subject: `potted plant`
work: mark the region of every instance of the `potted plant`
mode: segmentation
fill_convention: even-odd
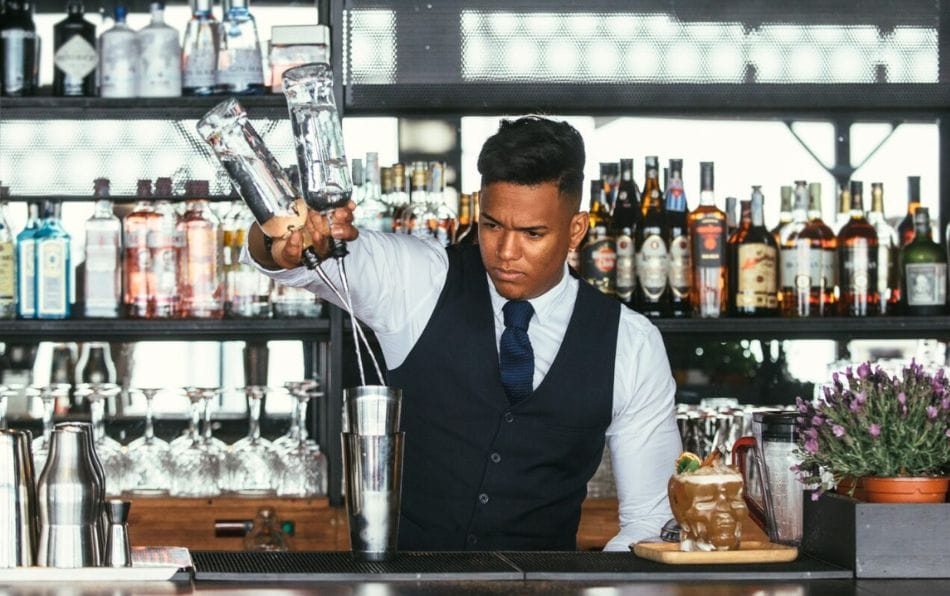
[[[950,481],[946,473],[950,465],[950,386],[942,368],[932,375],[913,361],[899,375],[891,376],[879,367],[872,368],[871,363],[862,363],[854,372],[850,367],[842,374],[834,373],[832,386],[825,386],[822,397],[813,403],[797,398],[798,454],[801,460],[798,469],[803,484],[819,487],[812,497],[846,479],[861,481],[869,502],[944,502]]]

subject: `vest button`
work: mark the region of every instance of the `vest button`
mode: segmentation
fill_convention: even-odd
[[[485,493],[481,493],[478,497],[479,502],[483,505],[488,503],[489,501],[489,496]]]
[[[477,538],[474,534],[469,534],[466,539],[467,544],[470,545],[476,545],[477,543]]]
[[[495,452],[490,455],[490,458],[492,462],[497,464],[501,461],[501,457],[499,453]]]
[[[510,423],[514,422],[514,415],[510,412],[505,412],[504,416],[504,420],[506,423]]]

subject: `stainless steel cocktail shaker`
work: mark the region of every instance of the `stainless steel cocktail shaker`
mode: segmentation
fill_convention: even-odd
[[[0,568],[30,566],[34,564],[37,538],[35,481],[31,450],[31,435],[28,431],[0,430]]]

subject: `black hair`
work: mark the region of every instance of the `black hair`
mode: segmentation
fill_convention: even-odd
[[[566,122],[553,120],[539,116],[526,116],[514,120],[502,119],[497,132],[484,143],[479,156],[477,166],[482,177],[481,181],[482,187],[495,182],[504,182],[532,186],[548,182],[556,182],[561,196],[575,202],[578,209],[581,203],[585,157],[583,138],[577,130]]]

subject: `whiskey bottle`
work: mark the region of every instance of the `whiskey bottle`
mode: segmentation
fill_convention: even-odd
[[[842,184],[839,189],[837,205],[837,211],[834,224],[834,232],[837,236],[843,227],[850,221],[851,215],[851,211],[852,195],[847,184]]]
[[[410,205],[409,195],[406,191],[406,186],[405,165],[401,163],[396,163],[391,167],[392,179],[392,189],[390,203],[393,209],[393,222],[392,231],[396,233],[408,233],[411,231],[406,228],[404,220]]]
[[[781,248],[782,242],[781,237],[782,231],[785,227],[792,223],[793,219],[792,213],[793,205],[793,188],[790,186],[781,186],[780,192],[781,194],[781,204],[778,224],[772,229],[772,233]]]
[[[821,246],[813,247],[817,254],[812,258],[813,245],[811,241],[803,242],[799,246],[798,237],[808,225],[808,213],[809,199],[806,181],[800,180],[795,182],[792,221],[779,230],[780,267],[779,282],[781,297],[779,301],[783,316],[808,316],[812,314],[810,303],[812,268],[812,260],[815,261],[816,283],[820,277],[821,258],[817,253]]]
[[[667,316],[669,308],[668,283],[669,267],[669,252],[666,240],[662,202],[658,178],[658,158],[654,156],[646,156],[646,175],[643,193],[642,222],[636,232],[636,269],[638,282],[635,302],[639,311],[646,316],[653,317]]]
[[[774,316],[778,311],[776,293],[778,247],[773,236],[764,224],[763,209],[764,198],[760,186],[753,186],[752,198],[750,202],[750,226],[739,229],[735,243],[730,246],[731,256],[729,268],[733,273],[734,286],[733,315],[738,316]]]
[[[615,239],[609,232],[612,228],[604,183],[600,180],[591,180],[590,185],[591,198],[590,202],[588,234],[581,252],[581,274],[586,281],[603,293],[612,296],[616,294],[616,273],[617,249]]]
[[[880,314],[880,295],[877,285],[878,272],[877,267],[878,239],[875,227],[866,220],[863,209],[863,184],[859,181],[851,181],[851,214],[849,222],[843,227],[838,237],[839,255],[839,281],[841,300],[839,311],[841,315],[861,317]]]
[[[138,200],[131,212],[123,219],[124,255],[123,262],[124,284],[124,300],[126,315],[131,318],[150,318],[149,302],[154,290],[155,283],[151,265],[151,256],[149,246],[149,229],[154,225],[153,220],[157,217],[150,200],[151,194],[151,181],[139,179],[137,191]]]
[[[458,228],[453,243],[456,244],[470,244],[471,240],[469,236],[472,230],[471,226],[472,222],[471,210],[472,206],[471,195],[468,193],[460,193],[459,200]]]
[[[872,207],[867,217],[868,221],[875,229],[878,241],[877,256],[877,290],[880,295],[880,308],[881,314],[893,314],[898,310],[900,298],[899,265],[899,240],[896,230],[885,220],[883,204],[883,184],[875,181],[872,185]]]
[[[736,244],[740,237],[740,232],[746,232],[751,225],[751,200],[741,200],[739,204],[740,219],[735,231],[728,239],[728,244]]]
[[[96,70],[98,59],[96,47],[96,38],[95,25],[84,19],[84,6],[80,0],[71,0],[67,5],[67,18],[54,25],[54,64],[53,95],[58,96],[81,96],[92,97],[96,95]]]
[[[925,207],[917,206],[914,217],[915,227],[913,240],[901,249],[901,261],[903,272],[901,296],[905,314],[915,316],[931,316],[944,314],[946,309],[947,256],[939,245],[931,239],[929,232],[930,228],[929,210]]]
[[[725,199],[725,208],[727,231],[727,240],[732,238],[732,236],[738,231],[738,217],[739,215],[737,211],[738,205],[738,198],[730,196]]]
[[[717,318],[725,314],[728,303],[728,285],[726,245],[726,214],[716,207],[714,192],[714,166],[712,162],[700,162],[701,180],[700,205],[689,215],[688,225],[691,248],[690,262],[692,273],[692,282],[690,288],[692,305],[696,315],[705,318]]]
[[[620,180],[620,176],[618,163],[614,162],[603,162],[599,164],[600,170],[600,178],[603,184],[605,195],[605,200],[608,211],[612,213],[615,207]]]
[[[84,315],[88,318],[119,318],[122,303],[121,250],[122,227],[120,221],[113,213],[113,206],[109,194],[109,179],[99,178],[94,181],[95,204],[93,216],[85,222],[85,260],[83,290]]]
[[[837,241],[834,233],[821,219],[821,183],[810,183],[807,188],[808,200],[807,220],[802,228],[797,231],[793,228],[785,244],[781,247],[782,289],[781,307],[784,315],[796,317],[829,316],[834,314],[837,253]],[[787,291],[791,283],[792,292]]]
[[[682,159],[670,159],[669,180],[665,195],[665,209],[666,237],[669,254],[668,292],[670,300],[670,314],[674,317],[688,317],[691,311],[690,296],[691,275],[690,260],[690,248],[688,240],[688,208],[682,180]]]
[[[633,177],[633,159],[620,159],[620,179],[613,208],[613,232],[616,238],[617,252],[616,277],[616,289],[618,299],[627,304],[632,304],[636,285],[636,262],[635,233],[639,227],[642,216],[640,201],[640,191]]]
[[[897,230],[900,240],[900,246],[903,247],[912,242],[915,236],[916,225],[914,217],[917,209],[921,206],[920,197],[920,176],[908,176],[908,190],[907,199],[908,203],[907,212],[904,218],[900,223]]]

